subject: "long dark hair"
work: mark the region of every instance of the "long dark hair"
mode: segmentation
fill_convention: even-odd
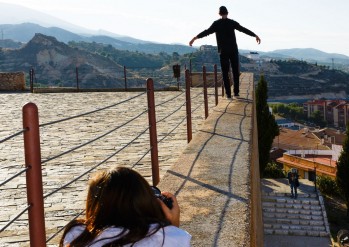
[[[111,226],[120,227],[124,229],[117,240],[113,241],[105,246],[119,246],[137,242],[145,237],[153,234],[165,226],[171,223],[166,219],[161,207],[147,181],[138,173],[131,169],[123,167],[119,167],[109,171],[104,171],[99,173],[90,180],[86,204],[86,214],[85,219],[80,219],[70,222],[66,228],[59,246],[63,246],[64,237],[71,228],[78,225],[82,225],[86,226],[85,230],[69,245],[72,247],[80,247],[92,242],[96,237],[100,233],[106,228]],[[157,226],[155,230],[148,234],[149,230],[149,225],[155,222]]]

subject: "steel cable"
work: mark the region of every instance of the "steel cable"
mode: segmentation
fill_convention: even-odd
[[[147,93],[145,92],[143,92],[143,93],[119,102],[115,104],[111,105],[98,109],[88,112],[77,115],[51,122],[39,125],[41,127],[42,127],[58,123],[70,120],[76,118],[80,117],[94,113],[110,108],[114,107],[121,104],[129,101],[133,99],[141,96]]]
[[[185,91],[181,93],[174,97],[170,99],[160,103],[154,106],[157,106],[155,107],[161,106],[177,98],[185,93]]]
[[[27,207],[25,208],[16,216],[3,227],[0,229],[0,233],[7,229],[10,225],[14,223],[17,219],[27,211],[28,211],[28,210],[31,206],[32,205],[27,205]]]
[[[148,112],[148,109],[144,111],[140,113],[140,114],[124,123],[125,124],[120,125],[113,129],[109,131],[102,135],[98,136],[98,137],[86,142],[71,149],[57,155],[47,159],[41,162],[43,163],[40,164],[43,164],[47,162],[55,159],[69,153],[74,151],[78,149],[94,142],[100,139],[117,130],[125,126],[147,112]]]
[[[148,130],[149,130],[149,127],[148,127],[131,141],[108,157],[99,163],[77,177],[59,188],[56,189],[49,193],[43,197],[45,199],[50,196],[61,190],[65,188],[71,184],[77,181],[84,176],[100,166],[110,159],[123,150],[136,140]]]
[[[30,169],[30,167],[26,167],[26,168],[22,170],[16,174],[12,176],[6,180],[0,183],[0,187],[6,184],[12,180],[19,176],[25,172],[29,169]]]
[[[53,238],[54,238],[61,232],[65,229],[68,224],[65,225],[65,226],[60,229],[50,237],[46,240],[46,243],[50,242]],[[80,216],[86,211],[84,210],[83,210],[75,216],[72,220],[74,220],[78,218]]]
[[[23,133],[29,129],[24,129],[20,131],[19,131],[16,133],[9,136],[5,138],[0,140],[0,144],[1,143],[5,142]]]
[[[181,105],[174,111],[165,117],[157,121],[156,123],[158,123],[166,119],[172,115],[180,110],[186,103],[185,101],[182,105]]]

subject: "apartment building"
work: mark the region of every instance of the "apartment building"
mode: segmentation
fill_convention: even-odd
[[[312,116],[312,115],[315,111],[319,111],[321,116],[327,123],[336,127],[342,127],[344,128],[349,120],[349,102],[344,100],[313,100],[311,101],[305,102],[303,105],[303,110],[305,114],[306,114],[308,118]]]

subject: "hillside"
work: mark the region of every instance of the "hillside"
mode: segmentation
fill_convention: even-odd
[[[91,43],[82,41],[65,43],[57,41],[54,37],[46,36],[42,34],[37,34],[26,45],[18,49],[0,49],[0,71],[23,71],[28,72],[31,68],[35,69],[37,83],[43,86],[76,86],[76,67],[78,67],[78,77],[81,88],[107,88],[124,87],[123,65],[127,67],[127,75],[129,86],[142,84],[148,76],[157,77],[156,82],[160,86],[173,80],[172,69],[172,64],[180,64],[182,69],[191,65],[194,72],[201,72],[204,64],[208,72],[212,72],[214,64],[218,64],[218,71],[220,71],[219,56],[215,50],[207,51],[198,51],[181,55],[175,52],[171,54],[164,53],[154,54],[149,54],[142,52],[127,51],[117,49],[111,45],[93,42]],[[264,74],[267,80],[269,89],[269,99],[306,98],[347,98],[349,93],[349,74],[339,70],[334,70],[330,67],[297,60],[267,60],[255,61],[240,55],[241,72],[253,72],[257,81],[260,74]]]
[[[58,41],[66,43],[66,44],[71,41],[78,42],[82,41],[91,43],[93,42],[111,45],[116,49],[134,51],[157,54],[161,52],[165,52],[171,54],[175,52],[183,54],[195,51],[197,49],[184,45],[176,45],[153,43],[139,40],[129,37],[123,37],[121,36],[117,38],[103,34],[104,35],[83,35],[71,32],[61,28],[55,27],[44,27],[37,24],[29,23],[24,23],[20,24],[4,24],[0,25],[0,29],[6,39],[10,39],[16,42],[28,43],[38,32],[47,36],[54,36]],[[0,46],[4,48],[9,48],[5,46]]]
[[[117,77],[116,72],[122,73],[123,67],[109,59],[99,55],[72,48],[62,42],[58,42],[55,38],[40,34],[36,34],[32,40],[27,43],[24,47],[15,50],[3,49],[0,50],[0,71],[25,71],[27,74],[31,68],[35,68],[35,74],[36,82],[42,85],[49,86],[66,86],[70,87],[76,85],[76,67],[79,67],[79,81],[82,87],[113,87],[124,84],[122,78]]]
[[[281,99],[298,98],[347,98],[349,94],[349,74],[339,70],[333,70],[327,66],[323,66],[311,64],[304,61],[294,60],[287,61],[283,60],[274,60],[270,62],[263,64],[262,69],[268,84],[268,92],[269,98]],[[258,75],[257,71],[254,73]]]

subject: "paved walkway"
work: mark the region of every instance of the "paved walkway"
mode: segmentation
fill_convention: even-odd
[[[326,247],[333,246],[329,237],[314,237],[298,236],[294,236],[282,235],[284,236],[276,235],[264,235],[264,247],[290,247],[288,246],[296,247]],[[290,188],[288,184],[287,179],[261,179],[262,186],[262,190],[269,193],[272,192],[290,193]],[[300,179],[300,186],[298,189],[298,195],[305,194],[311,194],[315,193],[314,183],[306,179]]]
[[[168,170],[159,186],[160,189],[175,192],[181,208],[181,227],[193,235],[192,246],[218,246],[237,247],[250,246],[250,199],[251,195],[250,188],[250,170],[252,111],[253,74],[243,74],[241,85],[241,99],[231,101],[221,101],[206,121],[204,125],[189,144],[174,166]]]
[[[40,124],[42,124],[105,107],[128,99],[137,96],[141,92],[128,92],[118,93],[61,93],[41,94],[19,93],[0,93],[0,140],[22,129],[22,106],[28,102],[35,102],[39,109]],[[146,94],[125,103],[90,115],[64,122],[40,128],[41,146],[41,155],[43,161],[77,146],[99,136],[129,120],[147,109],[147,103]],[[140,118],[97,141],[66,155],[44,163],[43,170],[44,195],[48,194],[102,161],[130,141],[147,128],[148,124],[147,114],[143,114]],[[186,146],[186,128],[185,121],[178,128],[171,132],[185,117],[185,93],[179,92],[155,92],[155,103],[159,104],[178,96],[177,98],[157,107],[157,121],[164,119],[157,126],[159,140],[170,134],[158,146],[159,154],[160,176],[164,175],[166,171],[177,159]],[[62,227],[84,208],[88,174],[63,190],[45,199],[45,207],[47,238]],[[0,187],[0,228],[26,207],[26,195],[25,176],[23,175],[5,185]],[[0,143],[0,183],[20,171],[24,165],[23,137],[20,135],[4,143]],[[149,138],[147,133],[132,145],[107,161],[98,168],[103,169],[113,166],[120,165],[130,166],[136,163],[149,148]],[[0,233],[0,246],[28,246],[27,214],[24,214],[11,226],[5,231]],[[193,120],[193,133],[197,132],[204,120],[204,110],[202,88],[192,88],[193,96],[199,95],[192,101],[192,109],[199,108],[192,114]],[[151,183],[150,156],[148,153],[135,168]],[[210,111],[214,106],[214,96],[209,96],[209,103]],[[49,242],[55,246],[58,239]],[[213,89],[208,91],[212,95]],[[12,242],[24,242],[16,244]]]

